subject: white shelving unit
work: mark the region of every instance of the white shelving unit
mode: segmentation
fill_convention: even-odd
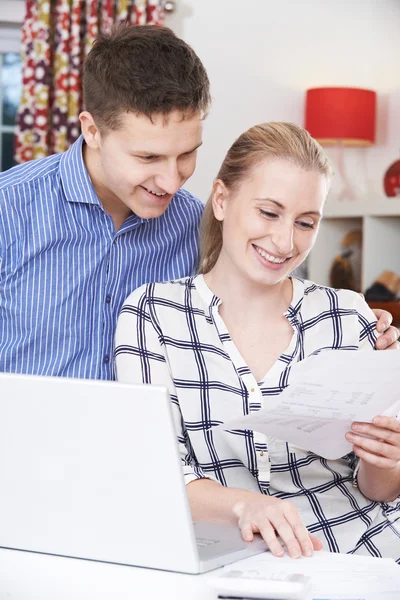
[[[328,199],[325,208],[324,215],[316,243],[308,259],[308,278],[322,285],[329,285],[329,274],[333,259],[342,251],[341,241],[347,232],[357,229],[362,230],[363,236],[362,254],[361,285],[363,293],[369,287],[384,270],[391,270],[400,275],[400,198],[372,198],[354,201],[348,200],[339,201],[335,199]]]

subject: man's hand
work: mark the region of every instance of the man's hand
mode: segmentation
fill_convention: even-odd
[[[377,331],[383,334],[378,339],[376,345],[378,350],[390,349],[396,350],[400,349],[400,343],[398,342],[399,334],[399,330],[391,325],[393,318],[391,314],[385,310],[379,309],[373,309],[373,312],[378,319],[376,327]]]

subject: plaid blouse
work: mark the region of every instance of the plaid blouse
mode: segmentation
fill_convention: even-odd
[[[269,397],[278,395],[290,382],[290,368],[292,364],[320,351],[335,350],[374,350],[376,340],[375,317],[365,302],[357,293],[346,290],[336,290],[292,277],[293,299],[285,315],[293,327],[293,336],[288,348],[258,383],[233,343],[218,310],[221,300],[211,292],[202,275],[171,282],[145,285],[133,292],[125,302],[118,321],[116,336],[115,363],[117,378],[122,382],[165,385],[169,388],[186,484],[197,478],[210,478],[225,486],[245,489],[292,501],[297,507],[307,528],[324,542],[324,548],[333,551],[395,558],[400,565],[400,502],[382,503],[367,499],[357,488],[354,476],[357,460],[353,452],[337,460],[328,460],[284,441],[249,430],[223,430],[222,423],[257,410],[267,405]]]

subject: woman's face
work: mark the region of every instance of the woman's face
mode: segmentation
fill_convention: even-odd
[[[252,170],[235,191],[228,191],[222,183],[217,181],[214,186],[213,195],[213,204],[215,217],[223,223],[223,245],[219,259],[225,268],[234,269],[241,275],[255,283],[273,285],[283,280],[304,261],[314,244],[322,214],[323,205],[328,191],[328,182],[325,176],[316,171],[308,171],[285,160],[268,159]]]

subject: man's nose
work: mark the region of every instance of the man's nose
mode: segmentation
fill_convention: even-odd
[[[165,165],[162,174],[155,178],[155,183],[164,191],[170,194],[175,194],[182,185],[182,177],[179,171],[178,166],[176,162],[172,162]]]

